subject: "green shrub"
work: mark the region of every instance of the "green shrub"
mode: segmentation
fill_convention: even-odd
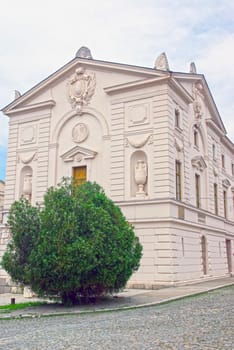
[[[77,188],[73,182],[65,180],[57,189],[50,188],[44,198],[44,206],[40,211],[36,208],[31,207],[26,201],[20,202],[25,204],[24,210],[28,229],[23,231],[22,240],[18,236],[17,241],[13,238],[3,259],[3,266],[16,282],[27,283],[38,295],[51,297],[59,295],[64,303],[74,303],[81,297],[89,298],[121,290],[126,284],[132,273],[138,269],[142,251],[142,247],[136,237],[132,226],[127,222],[120,209],[107,197],[99,184],[87,182]],[[15,221],[11,220],[12,232],[19,227],[21,206],[13,205],[20,212],[14,213]],[[16,257],[21,249],[25,258],[24,264],[20,265]],[[31,214],[34,210],[36,224],[34,229],[30,228],[32,223]],[[29,246],[25,247],[26,242],[25,238],[31,233],[31,238]],[[14,268],[19,272],[14,273]],[[20,268],[22,277],[20,279]]]

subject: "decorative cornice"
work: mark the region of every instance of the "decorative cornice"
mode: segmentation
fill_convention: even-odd
[[[35,110],[51,108],[55,106],[55,104],[56,104],[54,100],[47,100],[49,101],[45,101],[30,105],[30,104],[23,107],[21,107],[9,110],[10,111],[3,112],[7,115],[13,115],[22,112],[30,112]]]
[[[36,85],[22,95],[18,99],[13,101],[3,108],[2,112],[7,115],[11,109],[16,108],[20,104],[36,94],[42,89],[53,83],[56,80],[81,64],[86,67],[98,68],[102,68],[108,70],[113,70],[123,72],[130,72],[141,75],[154,77],[157,76],[164,76],[165,72],[161,71],[161,72],[157,71],[157,73],[153,68],[149,68],[136,66],[111,62],[98,60],[92,60],[85,58],[74,58],[48,77],[47,77]]]
[[[107,94],[121,93],[122,92],[129,89],[140,88],[144,87],[148,85],[157,84],[163,83],[168,81],[170,77],[170,75],[165,76],[149,79],[144,79],[135,81],[128,83],[116,85],[115,86],[105,87],[104,90]]]
[[[172,74],[170,81],[169,80],[169,85],[176,91],[177,91],[184,100],[188,103],[192,103],[194,100],[192,95],[178,82],[174,79],[173,75]]]

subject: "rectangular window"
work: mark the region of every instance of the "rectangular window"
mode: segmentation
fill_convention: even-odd
[[[196,205],[199,209],[201,204],[200,201],[200,175],[196,174],[195,175],[195,185],[196,201]]]
[[[180,112],[178,108],[176,108],[175,111],[175,127],[181,128],[180,127]]]
[[[212,146],[212,150],[213,160],[217,159],[216,158],[216,147],[214,143]]]
[[[181,164],[180,162],[176,160],[175,164],[176,174],[176,198],[177,200],[181,200],[181,182],[182,184],[181,179]]]
[[[224,217],[227,218],[227,193],[225,189],[223,192],[223,203],[224,213]]]
[[[232,172],[232,176],[234,176],[234,166],[233,162],[231,166]]]
[[[194,130],[194,146],[198,147],[198,134],[197,130]]]
[[[87,180],[87,171],[86,166],[82,166],[80,167],[74,167],[73,170],[73,178],[74,178],[77,185],[78,186],[86,182]]]
[[[225,156],[222,154],[221,156],[222,168],[225,169]]]
[[[216,183],[214,183],[214,210],[216,215],[218,215],[218,187]]]

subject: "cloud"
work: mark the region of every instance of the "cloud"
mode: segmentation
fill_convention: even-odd
[[[1,36],[0,53],[1,57],[0,68],[0,103],[2,107],[12,101],[15,89],[24,92],[72,59],[79,47],[84,45],[90,48],[94,58],[109,61],[119,62],[142,66],[153,67],[155,60],[160,53],[165,51],[168,57],[170,68],[176,71],[188,71],[190,62],[195,61],[199,73],[204,73],[206,77],[230,137],[234,141],[234,127],[231,121],[234,108],[233,96],[234,72],[232,65],[234,58],[234,22],[233,18],[234,8],[234,2],[229,0],[164,0],[99,0],[71,0],[67,1],[43,0],[36,2],[29,0],[7,0],[1,6],[0,32],[5,34]],[[0,145],[6,144],[7,134],[7,121],[0,113]]]

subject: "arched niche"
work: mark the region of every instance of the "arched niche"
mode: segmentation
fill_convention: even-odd
[[[94,109],[90,107],[83,107],[83,112],[81,116],[78,115],[76,111],[72,110],[67,113],[60,119],[55,127],[52,137],[52,143],[56,143],[65,124],[71,119],[75,117],[78,119],[76,120],[82,120],[84,115],[86,114],[97,120],[101,127],[103,137],[105,137],[109,136],[109,127],[107,122],[105,118],[101,113]]]
[[[28,199],[31,203],[32,195],[32,187],[33,171],[31,167],[29,166],[25,166],[21,169],[20,178],[20,191],[19,196]]]
[[[130,164],[130,189],[131,197],[141,198],[145,198],[147,196],[148,192],[148,165],[147,156],[144,151],[138,150],[131,155]]]
[[[199,149],[201,154],[205,156],[208,154],[208,150],[207,139],[202,123],[196,121],[192,123],[190,127],[189,137],[190,143],[191,145],[197,147],[197,149]]]

